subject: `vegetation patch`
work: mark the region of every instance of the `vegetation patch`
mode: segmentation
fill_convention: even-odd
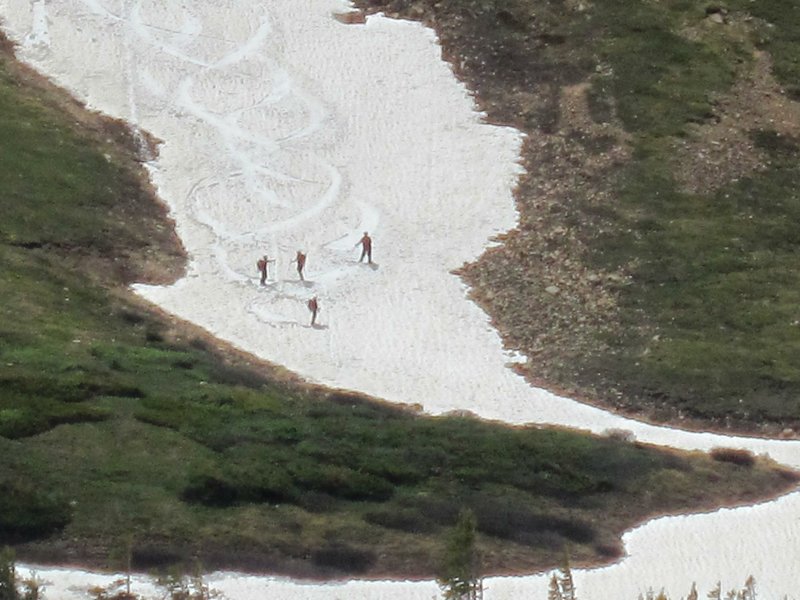
[[[711,450],[710,454],[713,459],[718,461],[727,462],[744,467],[752,467],[755,463],[755,458],[751,452],[745,450],[729,448],[715,448]]]
[[[0,537],[6,544],[24,542],[48,537],[64,528],[71,519],[70,508],[64,500],[34,487],[33,482],[16,479],[0,479]]]
[[[420,19],[436,28],[446,55],[471,88],[491,121],[515,126],[529,134],[522,152],[526,172],[518,186],[519,228],[502,237],[503,244],[460,270],[504,334],[506,343],[530,357],[523,370],[534,383],[653,419],[786,434],[800,418],[800,364],[794,359],[800,348],[800,284],[795,263],[800,241],[793,227],[799,210],[800,65],[798,4],[789,0],[756,3],[736,0],[719,7],[684,1],[610,0],[360,0],[359,7],[395,16]]]

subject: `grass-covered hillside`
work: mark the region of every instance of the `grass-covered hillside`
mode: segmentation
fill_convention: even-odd
[[[479,543],[487,573],[553,566],[566,545],[577,562],[616,556],[619,532],[653,513],[693,510],[772,495],[793,485],[793,476],[748,456],[719,454],[715,457],[670,453],[611,437],[600,438],[559,430],[507,427],[466,418],[429,418],[346,393],[311,388],[218,344],[190,326],[173,321],[133,299],[124,286],[133,279],[164,280],[180,272],[181,252],[162,210],[144,184],[136,140],[122,125],[91,114],[14,62],[7,43],[0,57],[0,534],[0,546],[13,545],[21,559],[111,565],[129,555],[135,569],[197,559],[207,567],[230,566],[313,575],[366,574],[433,575],[437,568],[443,533],[466,507],[476,515]]]
[[[800,417],[800,229],[800,4],[794,0],[658,0],[360,0],[361,7],[424,20],[438,30],[447,57],[476,93],[490,120],[515,125],[529,134],[523,157],[528,172],[518,190],[521,226],[476,264],[465,266],[464,274],[511,344],[531,357],[525,372],[539,383],[657,419],[687,419],[699,424],[779,431],[796,426]]]

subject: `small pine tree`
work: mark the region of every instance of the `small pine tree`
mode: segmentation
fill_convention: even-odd
[[[710,591],[707,595],[708,600],[722,600],[721,582],[718,581],[715,588]]]
[[[565,550],[562,564],[559,568],[557,574],[553,574],[550,580],[548,595],[548,600],[577,600],[576,592],[569,562],[568,552]],[[640,595],[639,600],[643,600]]]
[[[42,580],[41,580],[34,575],[32,577],[22,580],[20,583],[22,589],[21,594],[18,589],[18,596],[19,600],[42,600],[44,588]]]
[[[755,580],[751,574],[746,580],[744,586],[741,590],[732,589],[724,595],[724,600],[757,600]],[[639,594],[638,600],[669,600],[663,589],[657,594],[650,587],[645,595]],[[721,582],[718,581],[716,585],[707,595],[708,600],[723,600],[723,596]],[[698,600],[699,596],[696,583],[692,583],[691,589],[685,600]],[[555,600],[562,600],[561,597],[556,597]],[[789,600],[785,596],[783,600]],[[551,588],[553,583],[551,580]]]
[[[645,596],[639,595],[639,600],[669,600],[668,596],[665,593],[663,589],[657,593],[650,587],[647,591]]]
[[[743,600],[757,600],[756,595],[755,585],[755,581],[754,576],[750,575],[745,582],[745,586],[742,593]]]
[[[456,524],[449,534],[446,545],[441,572],[438,582],[445,600],[477,600],[482,597],[482,582],[478,574],[479,570],[477,553],[475,547],[477,522],[473,513],[469,510],[463,510],[460,514]]]
[[[555,574],[551,576],[548,592],[548,600],[564,600],[563,597],[557,576]]]
[[[563,600],[577,600],[577,597],[574,583],[570,567],[568,552],[564,551],[564,561],[561,569],[561,573],[559,581]]]
[[[179,570],[174,569],[165,575],[156,579],[156,585],[164,590],[164,597],[170,600],[205,600],[224,599],[224,595],[217,590],[213,589],[203,580],[202,571],[199,564],[195,566],[193,574],[187,575]]]
[[[16,586],[16,573],[14,555],[13,551],[8,548],[3,548],[0,552],[0,600],[19,600],[19,597]]]
[[[118,569],[124,572],[124,577],[113,582],[105,591],[112,600],[118,600],[135,599],[136,595],[132,593],[131,588],[132,559],[134,542],[132,534],[127,534],[119,540],[118,544],[114,546],[109,554],[109,563],[113,568]]]
[[[14,551],[9,548],[3,548],[0,552],[0,600],[41,600],[42,596],[43,588],[42,582],[34,575],[29,578],[22,580],[17,576]]]

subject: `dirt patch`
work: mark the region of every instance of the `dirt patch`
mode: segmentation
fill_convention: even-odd
[[[750,69],[742,75],[730,91],[716,100],[713,122],[692,126],[688,138],[674,140],[674,173],[683,190],[690,193],[705,194],[712,193],[729,184],[766,168],[768,164],[768,155],[756,147],[751,136],[753,132],[774,131],[780,135],[797,137],[800,133],[800,103],[790,99],[772,74],[772,61],[769,55],[762,51],[757,51]]]
[[[508,345],[524,351],[529,360],[519,368],[533,383],[554,389],[553,382],[564,378],[555,374],[569,368],[572,358],[587,352],[601,352],[605,347],[597,341],[597,331],[612,331],[617,320],[617,298],[612,288],[625,282],[625,273],[594,270],[585,263],[591,238],[603,232],[602,216],[590,220],[576,202],[581,199],[597,207],[599,212],[614,200],[606,177],[608,170],[625,163],[630,153],[627,135],[615,121],[599,123],[592,118],[587,96],[589,81],[561,88],[558,104],[559,130],[555,133],[537,132],[527,139],[522,152],[526,174],[521,180],[516,194],[521,216],[519,227],[503,237],[503,246],[487,251],[479,261],[465,266],[460,272],[471,286],[474,298],[493,316]],[[576,386],[568,386],[568,392],[577,393]]]
[[[338,21],[344,24],[364,24],[366,21],[366,16],[362,11],[358,10],[341,13],[333,13],[334,18]]]
[[[475,94],[476,103],[488,122],[516,127],[528,134],[520,156],[525,170],[515,194],[520,220],[517,228],[496,238],[502,245],[487,250],[479,260],[456,270],[470,286],[472,298],[490,315],[506,346],[527,355],[527,362],[516,367],[534,385],[639,419],[659,423],[671,422],[683,428],[765,435],[792,435],[786,424],[749,422],[728,417],[712,422],[688,417],[662,399],[670,391],[633,389],[614,375],[583,367],[598,357],[615,356],[614,343],[630,334],[638,339],[659,339],[642,308],[638,308],[634,326],[623,326],[619,299],[632,280],[626,267],[612,273],[597,269],[594,255],[602,242],[622,233],[616,184],[632,161],[633,136],[624,130],[611,93],[614,71],[597,56],[588,59],[575,42],[559,33],[570,29],[543,5],[532,20],[528,8],[513,3],[501,9],[494,5],[467,3],[463,6],[425,0],[357,0],[356,5],[367,13],[381,11],[388,16],[422,21],[437,30],[444,58],[453,65],[453,71]],[[795,136],[800,122],[797,103],[790,100],[773,77],[769,54],[757,52],[752,61],[730,57],[739,78],[729,91],[715,100],[712,115],[689,115],[703,121],[690,127],[687,137],[664,138],[673,146],[671,171],[685,192],[709,193],[768,166],[766,151],[755,143],[753,132],[774,131],[780,136]],[[688,20],[689,25],[677,34],[691,40],[711,36],[719,48],[752,48],[753,31],[764,24],[744,14]],[[591,12],[591,4],[577,1],[568,4],[572,13]],[[586,35],[605,35],[590,28]]]

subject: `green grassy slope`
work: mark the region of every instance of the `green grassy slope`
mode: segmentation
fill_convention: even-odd
[[[755,466],[654,450],[642,445],[548,429],[515,429],[464,418],[428,418],[345,393],[328,392],[267,377],[245,360],[237,362],[188,325],[177,325],[128,296],[123,287],[132,277],[174,274],[180,255],[161,210],[142,187],[132,137],[118,125],[87,114],[16,65],[6,53],[0,61],[0,207],[3,217],[0,249],[0,544],[14,544],[21,558],[103,564],[129,545],[137,569],[198,558],[207,566],[232,566],[316,575],[367,573],[430,576],[435,572],[441,533],[465,506],[475,511],[487,571],[509,571],[552,566],[567,543],[577,561],[597,560],[617,554],[619,532],[652,513],[708,507],[770,495],[793,485],[793,476],[760,461]]]
[[[731,2],[730,23],[705,28],[695,41],[678,37],[671,43],[659,44],[648,29],[640,33],[635,55],[660,66],[658,81],[640,81],[648,64],[631,64],[614,49],[608,55],[616,73],[609,88],[594,86],[613,96],[626,129],[635,133],[633,161],[618,176],[615,185],[619,200],[616,232],[600,242],[606,265],[624,265],[633,276],[633,284],[621,291],[622,325],[628,332],[645,332],[623,337],[614,354],[589,360],[585,373],[598,368],[619,377],[628,393],[655,397],[689,414],[705,418],[793,424],[800,415],[800,329],[799,325],[800,275],[796,269],[800,239],[794,226],[800,213],[799,139],[776,132],[768,122],[742,124],[757,152],[764,153],[762,169],[732,179],[716,190],[698,194],[682,191],[676,181],[678,168],[671,159],[675,140],[701,135],[691,124],[707,125],[723,117],[717,101],[742,73],[753,67],[753,51],[769,51],[779,83],[790,88],[783,102],[791,103],[791,89],[800,75],[800,48],[790,42],[800,34],[797,3],[774,0],[761,3]],[[702,6],[688,2],[673,2],[649,15],[658,30],[676,32],[700,20]]]

